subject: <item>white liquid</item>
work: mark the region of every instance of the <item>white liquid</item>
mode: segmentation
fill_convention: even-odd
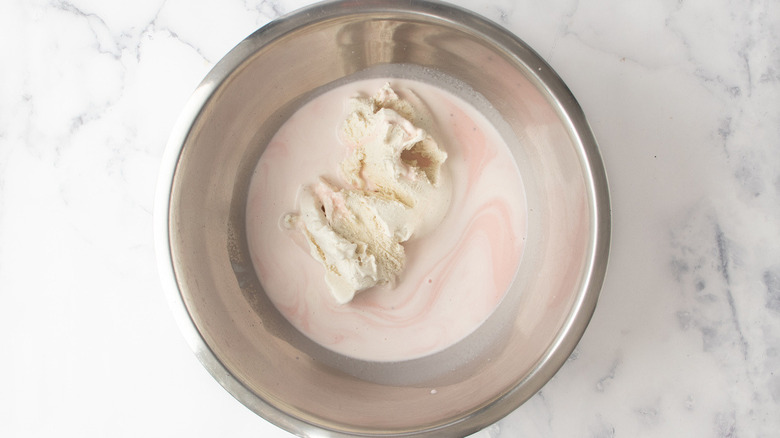
[[[477,328],[494,311],[512,282],[521,258],[525,233],[526,207],[522,181],[511,154],[499,133],[479,111],[453,94],[424,82],[398,79],[371,79],[349,83],[318,96],[298,110],[279,130],[260,159],[251,182],[247,210],[247,232],[252,259],[264,289],[275,306],[297,329],[319,344],[341,354],[372,361],[394,361],[412,359],[437,352],[457,342]],[[332,181],[340,181],[337,167],[346,154],[338,132],[347,114],[347,99],[358,94],[373,95],[387,80],[403,99],[405,89],[411,89],[425,102],[434,116],[439,146],[449,154],[445,165],[452,177],[452,197],[450,208],[441,224],[429,234],[405,242],[406,264],[394,287],[376,287],[360,293],[348,304],[338,306],[325,285],[323,267],[309,255],[307,244],[298,233],[281,227],[279,221],[285,214],[296,210],[296,194],[300,186],[313,183],[322,175]]]

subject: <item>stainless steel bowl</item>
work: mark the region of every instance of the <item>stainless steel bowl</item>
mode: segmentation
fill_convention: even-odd
[[[605,172],[594,139],[580,107],[562,81],[540,57],[515,36],[495,24],[459,8],[432,2],[385,1],[342,1],[315,5],[268,24],[239,44],[217,64],[194,93],[173,130],[162,166],[156,210],[156,228],[161,275],[180,327],[199,360],[231,394],[256,413],[282,428],[303,436],[365,435],[369,436],[466,435],[499,420],[537,392],[562,365],[580,339],[593,312],[606,270],[610,232],[610,210]],[[528,233],[525,252],[515,281],[495,314],[467,339],[433,356],[397,363],[369,363],[334,354],[307,340],[279,315],[264,293],[250,262],[245,233],[245,210],[249,180],[269,138],[292,112],[310,97],[337,82],[401,63],[431,69],[469,84],[499,111],[517,145],[511,148],[525,183],[528,208]]]

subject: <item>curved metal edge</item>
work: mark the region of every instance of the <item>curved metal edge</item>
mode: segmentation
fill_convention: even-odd
[[[226,78],[230,76],[256,48],[260,47],[290,30],[279,22],[271,22],[258,30],[237,45],[217,63],[196,88],[186,103],[172,130],[164,150],[159,170],[154,204],[153,225],[158,272],[166,299],[181,333],[196,357],[217,382],[244,406],[279,428],[301,436],[313,436],[310,431],[319,431],[316,436],[325,437],[334,437],[338,436],[287,415],[262,399],[242,384],[225,366],[207,344],[188,312],[177,281],[172,256],[170,228],[170,212],[172,187],[183,146],[202,110]],[[265,30],[278,29],[274,35],[265,36]]]
[[[207,344],[188,313],[176,280],[170,244],[169,222],[170,194],[182,147],[201,110],[223,82],[256,49],[317,18],[334,18],[352,13],[358,4],[362,13],[399,12],[431,16],[474,30],[494,40],[496,44],[515,56],[520,63],[528,65],[520,49],[530,53],[537,61],[535,73],[561,108],[567,108],[569,121],[583,148],[586,168],[590,170],[588,183],[589,199],[594,207],[591,219],[594,224],[592,244],[587,270],[589,274],[584,281],[586,292],[573,308],[568,322],[534,372],[527,379],[532,388],[521,393],[515,388],[484,407],[456,421],[418,433],[401,433],[381,435],[391,437],[451,434],[471,434],[503,418],[539,391],[550,378],[558,372],[579,342],[594,313],[599,294],[605,278],[611,238],[611,211],[606,171],[594,136],[576,99],[562,80],[537,52],[500,24],[455,5],[427,0],[401,4],[386,0],[369,0],[358,3],[353,0],[333,0],[309,6],[280,17],[257,30],[237,45],[214,66],[191,96],[174,126],[162,158],[158,178],[154,212],[154,233],[159,275],[170,307],[185,340],[204,367],[231,395],[248,408],[276,426],[302,437],[337,437],[360,436],[323,429],[285,414],[245,387],[219,360]],[[574,338],[563,341],[571,332],[580,334]],[[542,373],[542,365],[550,367]]]
[[[611,204],[606,170],[594,135],[581,107],[572,92],[550,65],[535,51],[513,33],[496,23],[480,17],[471,17],[483,24],[497,29],[481,29],[502,47],[510,51],[520,63],[527,65],[539,79],[554,102],[558,105],[559,115],[567,120],[570,130],[581,147],[583,166],[587,171],[586,187],[588,192],[588,200],[592,207],[590,218],[592,225],[589,253],[582,285],[584,292],[573,306],[567,321],[546,354],[525,380],[530,387],[521,393],[517,387],[483,409],[487,411],[489,407],[492,412],[476,412],[473,417],[480,417],[482,424],[491,424],[507,415],[533,396],[561,369],[580,341],[593,316],[606,275],[611,243]],[[529,66],[518,48],[530,53],[539,63]]]

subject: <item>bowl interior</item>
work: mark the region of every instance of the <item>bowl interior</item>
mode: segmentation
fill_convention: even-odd
[[[220,382],[249,407],[279,425],[296,432],[319,429],[346,433],[393,434],[440,429],[457,435],[474,431],[502,417],[536,392],[554,374],[577,343],[591,315],[603,276],[609,223],[605,181],[594,142],[578,106],[560,80],[530,49],[493,25],[460,10],[425,4],[415,8],[372,7],[356,8],[337,3],[300,13],[266,27],[240,44],[214,68],[198,90],[191,122],[176,144],[180,149],[170,188],[167,235],[179,295],[202,343],[201,358]],[[268,140],[291,113],[314,94],[353,77],[402,71],[405,64],[428,68],[467,83],[492,104],[505,121],[505,132],[524,181],[528,208],[528,238],[516,280],[496,314],[466,340],[436,355],[402,363],[370,363],[337,356],[310,342],[281,317],[265,295],[253,269],[246,242],[245,209],[249,180]]]

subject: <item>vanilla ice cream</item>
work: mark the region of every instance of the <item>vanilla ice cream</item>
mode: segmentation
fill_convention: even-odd
[[[344,187],[321,178],[317,183],[302,188],[298,196],[299,212],[285,217],[286,224],[300,230],[306,238],[311,255],[325,267],[325,280],[335,299],[340,303],[350,302],[356,293],[377,285],[392,285],[404,266],[405,258],[403,243],[415,236],[424,235],[440,223],[449,206],[451,191],[448,172],[442,166],[447,157],[431,134],[433,119],[426,107],[411,91],[406,91],[407,99],[401,97],[386,83],[372,98],[357,97],[350,100],[351,112],[344,123],[341,138],[347,149],[347,157],[339,164]]]

